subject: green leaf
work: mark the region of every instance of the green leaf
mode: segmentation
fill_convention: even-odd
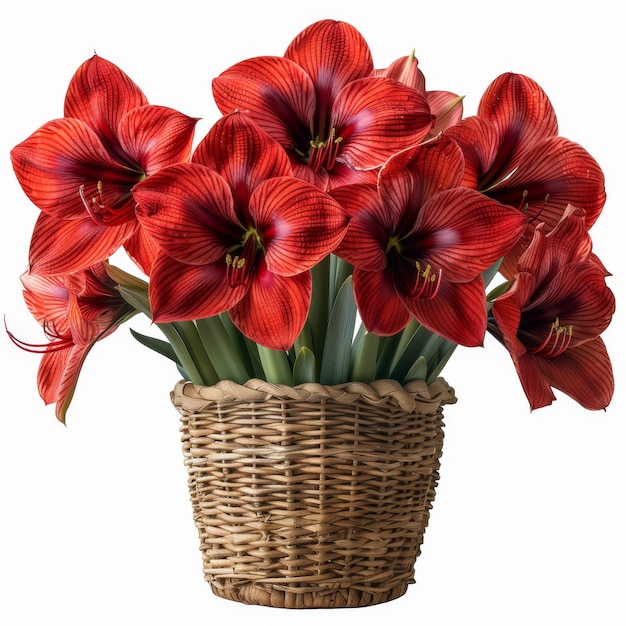
[[[487,297],[488,306],[498,297],[502,295],[508,291],[513,283],[510,281],[505,281],[490,291]]]
[[[317,358],[317,366],[321,368],[321,359],[325,342],[329,313],[330,265],[330,255],[323,259],[311,269],[312,285],[312,296],[308,316],[308,321],[312,338],[313,346],[313,350]]]
[[[230,380],[242,384],[248,380],[251,376],[242,358],[241,346],[233,344],[229,335],[220,318],[216,316],[197,320],[196,324],[201,341],[218,375],[221,380]],[[243,345],[243,353],[248,361],[247,351]]]
[[[286,352],[275,350],[258,345],[258,351],[264,373],[263,379],[270,383],[292,385],[293,377]]]
[[[405,377],[401,382],[405,384],[414,380],[426,380],[428,373],[428,366],[426,360],[423,356],[420,356],[411,367],[408,371]]]
[[[440,374],[458,346],[459,345],[446,339],[439,347],[436,358],[436,362],[434,362],[428,367],[429,372],[427,382],[430,383],[434,381]]]
[[[139,311],[143,313],[152,320],[152,315],[150,306],[147,285],[146,287],[130,286],[119,285],[118,289],[121,296],[132,306]]]
[[[314,351],[313,337],[312,335],[309,321],[307,320],[302,330],[294,343],[293,347],[297,355],[304,346],[310,350]]]
[[[198,330],[193,322],[175,322],[173,323],[156,323],[156,325],[166,337],[184,371],[188,373],[190,382],[197,384],[212,385],[217,383],[219,378],[208,355],[204,349]],[[119,285],[119,291],[123,298],[132,306],[152,319],[147,288],[125,286]]]
[[[394,335],[383,337],[381,342],[377,365],[376,378],[379,379],[394,378],[392,372],[403,337],[403,332],[399,332]]]
[[[315,382],[316,378],[316,361],[314,353],[310,349],[304,346],[298,351],[293,368],[293,385]]]
[[[331,313],[326,334],[320,374],[320,383],[328,385],[337,384],[348,381],[350,373],[350,361],[357,309],[354,297],[352,283],[352,276],[349,276],[340,288]]]
[[[107,262],[105,265],[105,269],[109,277],[120,286],[129,287],[139,289],[144,289],[146,292],[148,288],[148,283],[145,281],[123,270],[122,269]]]
[[[391,378],[400,381],[406,380],[410,370],[421,355],[430,363],[430,357],[437,354],[438,346],[447,341],[425,327],[420,325],[406,345],[391,373]]]
[[[168,342],[160,339],[141,334],[131,328],[130,331],[133,337],[140,343],[180,365],[180,361],[177,356],[172,347]]]
[[[485,286],[488,286],[498,272],[503,260],[503,257],[497,261],[491,266],[482,272],[482,275]]]
[[[351,359],[351,369],[350,380],[356,381],[369,383],[376,379],[376,371],[378,351],[380,337],[375,334],[367,332],[360,333],[360,329],[353,344]]]

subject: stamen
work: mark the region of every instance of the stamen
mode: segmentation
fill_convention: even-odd
[[[543,212],[547,205],[550,196],[551,195],[547,194],[544,199],[544,201],[542,205],[536,214],[529,219],[534,222],[538,221],[538,220],[540,216]]]
[[[53,352],[69,348],[73,345],[73,340],[71,336],[63,336],[53,329],[44,321],[43,327],[45,335],[51,341],[41,344],[27,343],[17,338],[13,333],[8,330],[5,318],[5,330],[12,343],[21,349],[31,353],[42,354]]]
[[[254,257],[256,253],[257,237],[253,234],[248,232],[245,241],[242,245],[232,249],[233,253],[237,250],[237,254],[226,253],[225,259],[227,266],[226,277],[229,287],[234,288],[246,282],[249,278],[254,268]]]
[[[96,193],[90,199],[85,192],[85,185],[80,185],[78,192],[81,200],[85,209],[91,218],[97,223],[104,226],[116,226],[133,219],[135,215],[135,205],[129,201],[131,200],[130,183],[127,192],[122,192],[121,189],[109,189],[109,198],[105,199],[103,183],[100,179],[96,184]]]
[[[526,199],[528,195],[528,191],[524,190],[522,194],[522,199],[518,208],[521,212],[527,213],[528,208],[528,204],[526,200]]]
[[[422,298],[430,300],[435,298],[440,288],[442,275],[442,268],[434,272],[431,265],[427,263],[423,272],[420,262],[416,260],[415,265],[417,270],[417,274],[414,286],[409,296],[412,299]]]
[[[538,346],[534,348],[527,348],[527,351],[531,354],[547,358],[551,358],[561,355],[569,346],[572,339],[573,329],[573,325],[561,325],[558,316],[551,326],[544,341]]]
[[[337,157],[339,153],[340,144],[344,138],[340,136],[335,138],[335,129],[331,128],[327,141],[312,140],[310,141],[309,165],[314,171],[318,171],[321,166],[328,170],[332,170],[336,162]]]
[[[102,224],[106,223],[107,210],[102,192],[103,185],[100,179],[97,183],[97,196],[93,196],[88,202],[85,196],[84,185],[79,186],[79,194],[85,208],[92,219],[97,222]]]

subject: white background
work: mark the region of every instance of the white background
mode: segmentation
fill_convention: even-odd
[[[459,349],[444,372],[460,400],[446,410],[446,434],[441,481],[414,584],[400,600],[366,609],[303,611],[249,607],[214,597],[204,581],[179,441],[178,416],[169,403],[169,390],[179,377],[172,365],[133,341],[126,326],[91,351],[64,428],[55,420],[53,407],[44,407],[35,388],[39,357],[21,352],[0,333],[2,405],[0,421],[0,624],[273,624],[378,624],[403,620],[416,624],[625,624],[626,561],[624,499],[625,458],[624,363],[619,337],[623,335],[625,178],[623,73],[626,57],[618,3],[601,0],[593,2],[410,1],[224,2],[31,2],[24,0],[0,8],[0,52],[2,80],[0,171],[2,315],[19,338],[38,342],[42,335],[24,307],[19,281],[37,211],[21,192],[11,168],[8,151],[46,121],[62,115],[63,97],[72,73],[95,52],[120,66],[140,85],[152,103],[170,106],[202,119],[196,134],[198,140],[218,118],[211,96],[211,78],[237,61],[260,54],[281,54],[293,37],[309,24],[321,18],[343,19],[355,25],[368,40],[378,68],[415,49],[429,87],[465,94],[465,115],[473,114],[482,91],[500,72],[513,71],[533,76],[549,94],[559,117],[561,134],[582,144],[599,162],[607,177],[608,202],[592,233],[596,251],[614,276],[609,283],[618,298],[618,311],[605,337],[613,360],[617,390],[607,412],[588,412],[560,394],[554,406],[531,413],[507,354],[488,339],[484,349]],[[145,332],[150,328],[139,318],[130,325]]]

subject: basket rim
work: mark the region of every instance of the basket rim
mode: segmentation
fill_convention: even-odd
[[[389,379],[381,379],[370,383],[356,382],[348,382],[335,385],[325,385],[317,383],[305,383],[294,386],[272,383],[256,378],[241,384],[228,380],[222,380],[213,386],[198,385],[185,380],[177,382],[171,394],[171,401],[178,410],[200,411],[211,404],[229,402],[265,402],[272,399],[277,400],[319,402],[332,401],[336,403],[348,405],[360,400],[373,404],[394,404],[407,411],[412,411],[417,408],[436,407],[457,402],[455,391],[441,376],[429,384],[422,380],[416,380],[403,385],[397,381]]]

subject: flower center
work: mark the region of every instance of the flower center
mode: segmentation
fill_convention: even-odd
[[[103,184],[100,179],[96,185],[96,189],[95,194],[88,198],[85,193],[85,185],[79,186],[79,195],[84,206],[88,214],[96,223],[106,226],[113,226],[122,224],[132,218],[132,212],[129,216],[129,210],[119,210],[122,206],[131,196],[130,192],[116,201],[117,206],[111,206],[105,199],[103,191]]]
[[[561,325],[558,316],[551,325],[543,342],[539,345],[533,348],[527,348],[527,351],[531,354],[547,358],[552,358],[560,355],[567,349],[570,344],[572,339],[573,325]]]
[[[408,296],[412,299],[425,298],[423,299],[431,300],[435,298],[441,285],[442,271],[441,267],[438,271],[434,270],[429,263],[423,268],[419,261],[415,261],[416,275],[413,287]]]
[[[231,248],[227,253],[225,259],[227,266],[226,276],[228,284],[231,288],[239,286],[247,282],[253,273],[255,257],[258,247],[258,236],[255,229],[247,231],[242,244]]]
[[[317,138],[310,141],[310,148],[308,160],[309,165],[316,173],[322,167],[327,170],[332,170],[335,164],[339,151],[340,144],[343,140],[342,136],[335,137],[335,129],[331,128],[327,141],[322,141]]]

